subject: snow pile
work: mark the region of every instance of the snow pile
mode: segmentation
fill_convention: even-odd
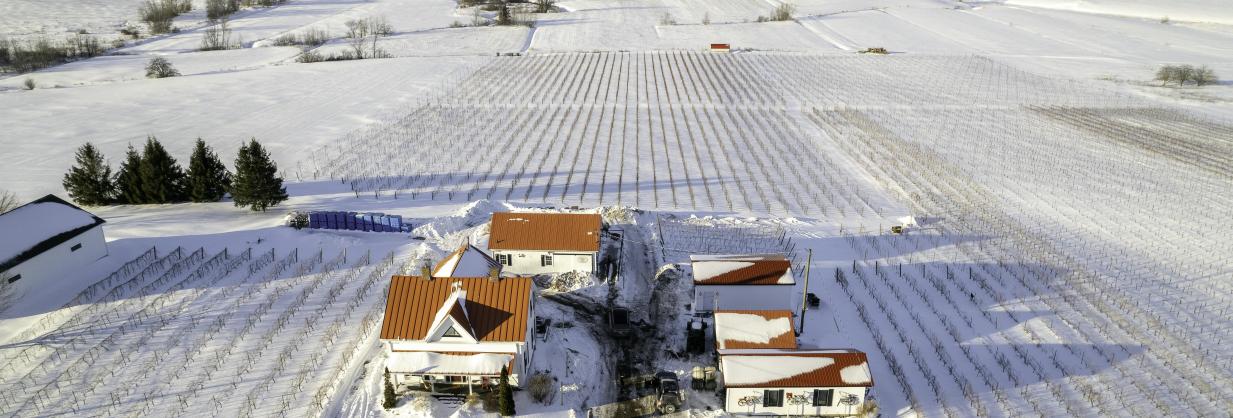
[[[763,356],[752,356],[736,355],[736,356],[721,356],[721,368],[723,372],[724,383],[728,385],[756,385],[777,380],[789,378],[816,370],[831,366],[836,361],[829,357]]]
[[[564,293],[576,291],[590,287],[596,284],[595,277],[589,272],[584,272],[573,271],[553,275],[544,285],[547,290]]]
[[[59,203],[46,202],[27,205],[6,213],[0,216],[0,233],[4,238],[0,240],[0,263],[12,259],[42,242],[55,236],[96,222],[95,218],[88,213]]]
[[[511,210],[508,205],[486,200],[479,200],[462,207],[451,216],[437,218],[414,229],[413,234],[431,239],[441,240],[445,237],[473,227],[487,223],[490,219],[493,212],[506,211]]]
[[[475,374],[494,375],[499,374],[502,366],[507,366],[513,358],[513,354],[481,353],[462,355],[442,354],[430,352],[393,352],[386,363],[391,372],[406,373],[461,374]]]
[[[606,206],[599,209],[599,213],[604,221],[610,224],[630,224],[635,223],[638,210],[630,207],[622,206]]]
[[[726,341],[738,341],[759,344],[768,344],[774,338],[794,332],[791,321],[789,317],[766,318],[760,315],[744,313],[721,312],[715,314],[715,328],[716,338],[719,343],[719,348],[724,349]]]

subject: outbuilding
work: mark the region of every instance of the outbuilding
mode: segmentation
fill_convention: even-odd
[[[793,310],[793,292],[795,281],[790,261],[782,254],[746,254],[742,255],[692,255],[691,260],[694,287],[693,304],[695,314],[709,314],[717,309],[730,310]]]
[[[498,212],[492,215],[488,247],[496,261],[503,266],[503,272],[519,275],[550,274],[572,272],[576,271],[594,273],[600,248],[602,220],[599,214],[543,213],[520,213]]]
[[[719,350],[721,375],[725,394],[725,410],[731,414],[789,416],[849,416],[859,412],[873,383],[865,353],[853,350],[796,350],[740,349],[734,350]]]
[[[0,215],[0,279],[7,283],[52,284],[58,277],[93,263],[108,254],[103,229],[104,220],[76,206],[53,195],[48,195]]]

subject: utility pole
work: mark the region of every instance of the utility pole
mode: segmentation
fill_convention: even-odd
[[[812,249],[808,249],[807,261],[804,270],[804,277],[805,283],[802,294],[802,301],[800,315],[800,323],[799,330],[797,333],[798,336],[803,333],[805,322],[805,316],[808,303],[808,291],[810,275],[810,268],[812,256]]]

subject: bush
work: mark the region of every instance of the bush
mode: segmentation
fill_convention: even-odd
[[[180,14],[191,10],[191,0],[146,0],[139,8],[139,19],[147,24],[152,34],[159,34],[171,32],[173,19]]]
[[[674,25],[677,23],[674,17],[669,13],[665,13],[661,16],[659,24],[665,26]]]
[[[211,20],[221,19],[239,10],[240,4],[238,0],[207,0],[206,4],[207,18]]]
[[[788,21],[793,19],[793,15],[796,11],[796,6],[791,3],[782,3],[773,10],[769,19],[771,21]]]
[[[390,409],[396,406],[397,402],[397,395],[389,377],[389,372],[387,369],[384,375],[383,408]]]
[[[7,212],[19,206],[18,201],[14,193],[6,190],[0,190],[0,214]]]
[[[23,83],[23,87],[27,90],[32,90],[36,88],[36,84],[34,80],[31,78],[26,78]]]
[[[163,78],[179,76],[180,74],[165,57],[158,56],[154,56],[148,63],[146,67],[146,76],[149,78]]]
[[[298,57],[297,55],[296,61],[300,63],[312,63],[326,61],[326,57],[323,56],[319,53],[313,50],[309,50],[305,49]]]
[[[534,3],[536,6],[536,13],[547,13],[554,12],[556,8],[555,5],[556,0],[535,0]]]
[[[548,401],[548,396],[552,393],[553,383],[551,376],[545,373],[537,373],[532,376],[528,384],[528,390],[532,398],[537,402],[544,404]]]
[[[329,40],[330,36],[328,30],[320,28],[310,28],[298,34],[294,33],[284,34],[273,41],[274,46],[292,46],[296,45],[316,47],[324,44]]]
[[[232,45],[230,39],[231,31],[227,25],[227,21],[223,20],[220,24],[209,27],[204,32],[199,50],[206,51],[234,49],[238,45]]]

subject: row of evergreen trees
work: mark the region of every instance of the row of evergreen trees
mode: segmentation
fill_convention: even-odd
[[[235,174],[230,173],[212,148],[199,138],[190,157],[186,172],[154,136],[150,136],[139,153],[131,144],[118,171],[113,175],[101,152],[92,144],[87,142],[76,151],[76,163],[65,175],[62,184],[72,199],[81,204],[91,206],[114,204],[155,204],[187,202],[216,202],[230,192],[235,205],[263,211],[287,199],[283,179],[277,176],[277,168],[266,151],[255,138],[240,147],[235,163]]]

